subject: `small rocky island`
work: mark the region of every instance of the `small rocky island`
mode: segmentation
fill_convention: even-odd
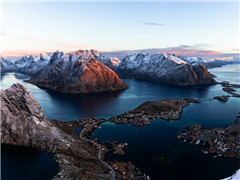
[[[219,84],[221,84],[223,88],[221,89],[224,91],[231,95],[233,96],[231,97],[240,97],[240,94],[238,94],[236,89],[239,88],[240,88],[240,84],[234,84],[230,83],[227,81],[222,81],[224,82],[219,82]]]
[[[203,143],[204,147],[207,147],[203,151],[204,154],[212,154],[216,155],[214,157],[222,156],[232,158],[240,159],[240,113],[235,117],[237,117],[236,122],[224,128],[204,129],[201,125],[197,124],[192,125],[188,126],[185,130],[180,131],[178,137],[184,141],[188,141],[190,144],[194,144],[199,145],[197,144]]]
[[[140,105],[135,109],[118,116],[114,117],[108,120],[118,124],[125,124],[129,123],[135,126],[142,126],[147,125],[151,123],[151,120],[157,119],[161,119],[169,121],[180,119],[182,113],[184,108],[190,105],[190,103],[200,103],[201,101],[197,99],[187,98],[179,98],[175,99],[169,99],[157,101],[148,101]]]
[[[221,96],[216,96],[212,99],[217,99],[219,101],[223,102],[227,102],[228,101],[230,96],[228,94],[227,96],[223,95]]]

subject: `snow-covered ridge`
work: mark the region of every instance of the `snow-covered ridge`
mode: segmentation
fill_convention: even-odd
[[[80,51],[69,53],[65,53],[57,51],[52,56],[49,62],[40,73],[32,79],[27,82],[29,82],[43,88],[50,89],[54,91],[65,93],[82,93],[99,92],[119,90],[126,89],[127,85],[119,79],[116,73],[111,70],[107,66],[96,60],[96,58],[101,59],[101,57],[97,56],[97,53],[91,50],[78,50]]]
[[[233,58],[229,60],[225,57],[226,58],[213,59],[205,60],[207,59],[196,57],[179,56],[177,56],[181,59],[190,64],[195,65],[199,65],[199,64],[203,65],[208,68],[212,68],[219,67],[229,64],[235,64],[240,63],[240,61],[238,60],[234,60]]]
[[[32,56],[26,57],[28,56],[24,56],[17,60],[13,61],[7,59],[1,58],[1,73],[10,72],[20,72],[31,75],[38,74],[48,63],[50,59],[50,55],[48,54],[40,54],[40,56],[36,57]]]
[[[122,78],[132,78],[148,80],[150,81],[164,83],[182,85],[208,84],[212,84],[215,82],[212,78],[212,75],[208,72],[206,68],[200,64],[195,63],[191,64],[185,60],[173,54],[157,54],[141,53],[137,53],[139,54],[129,55],[124,58],[119,65],[114,67],[115,72]]]
[[[28,57],[25,56],[14,62],[3,59],[1,61],[2,72],[20,72],[34,76],[41,74],[41,71],[47,67],[51,67],[55,65],[60,63],[61,68],[68,69],[68,70],[80,65],[84,68],[88,68],[83,64],[85,64],[92,59],[96,60],[100,62],[117,73],[120,76],[124,78],[136,78],[148,80],[156,82],[161,82],[166,83],[183,85],[204,84],[212,84],[211,76],[203,65],[207,64],[207,61],[201,58],[193,57],[189,57],[177,56],[173,54],[164,53],[162,54],[158,54],[140,53],[132,55],[128,55],[121,61],[116,57],[112,57],[108,58],[104,56],[96,50],[83,50],[81,49],[76,51],[65,53],[57,51],[51,55],[46,53],[41,55],[37,57],[32,56]]]
[[[1,73],[10,72],[20,72],[34,76],[40,73],[48,64],[57,63],[57,61],[61,59],[62,62],[64,60],[69,61],[70,59],[72,66],[77,60],[82,59],[80,60],[84,61],[92,59],[95,59],[110,67],[120,63],[119,59],[116,57],[106,58],[100,54],[97,50],[80,50],[82,49],[72,52],[65,53],[57,51],[55,51],[60,53],[57,53],[58,58],[53,57],[55,53],[51,54],[47,53],[42,53],[38,56],[37,57],[31,56],[24,56],[18,59],[10,60],[3,58],[1,58]]]
[[[207,63],[209,62],[205,59],[197,57],[193,57],[181,56],[177,56],[187,63],[194,64],[200,64]]]

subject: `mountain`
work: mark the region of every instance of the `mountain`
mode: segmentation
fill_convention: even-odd
[[[111,90],[125,89],[126,88],[116,75],[115,72],[122,78],[134,78],[152,81],[155,82],[182,85],[211,84],[215,82],[212,78],[212,76],[207,70],[205,66],[210,67],[220,66],[225,61],[216,60],[211,62],[204,59],[195,57],[177,56],[173,54],[152,54],[140,53],[133,55],[128,55],[121,61],[116,57],[106,57],[97,51],[95,50],[79,50],[64,54],[59,52],[59,58],[53,56],[55,55],[43,54],[36,58],[32,56],[28,57],[25,56],[14,62],[6,60],[2,58],[1,63],[2,72],[21,72],[33,76],[33,80],[29,81],[41,87],[63,92],[69,92],[73,93],[84,92],[99,92]],[[93,69],[98,69],[97,71],[98,75],[94,75],[94,70],[90,74],[90,70],[88,70],[88,74],[89,78],[85,77],[82,81],[82,85],[79,78],[84,76],[80,74],[88,68],[83,68],[82,66],[90,68],[94,66]],[[79,59],[80,66],[76,65]],[[111,70],[105,68],[104,65],[111,69]],[[112,79],[111,81],[107,81],[106,79]],[[106,70],[106,74],[102,72]]]
[[[26,57],[28,56],[24,56],[17,60],[13,61],[2,58],[1,59],[1,73],[12,72],[19,72],[33,76],[37,75],[46,65],[49,61],[50,60],[50,56],[47,54],[40,54],[40,56],[36,58],[32,56]]]
[[[151,54],[139,53],[135,55],[129,55],[124,58],[120,64],[115,67],[116,73],[122,78],[133,78],[147,80],[155,82],[171,84],[182,85],[187,85],[210,84],[214,84],[215,82],[212,76],[208,71],[206,67],[200,64],[191,64],[173,54]]]
[[[193,65],[198,64],[203,65],[207,68],[209,69],[210,68],[221,67],[228,64],[236,64],[240,63],[239,61],[235,60],[220,60],[216,59],[212,60],[207,60],[202,58],[196,57],[179,56],[177,56],[186,62]]]
[[[1,73],[9,72],[13,70],[13,67],[14,63],[12,61],[5,59],[1,57],[0,59],[1,65]]]
[[[29,59],[28,64],[25,65],[21,70],[22,73],[27,74],[33,76],[35,76],[39,74],[46,66],[49,62],[50,58],[51,57],[47,55],[40,54],[40,56],[36,59],[30,60]]]
[[[102,92],[107,91],[122,90],[128,88],[124,82],[119,79],[118,75],[106,66],[100,62],[95,59],[95,57],[99,59],[101,55],[96,51],[92,50],[81,50],[65,54],[62,52],[55,52],[52,56],[49,62],[41,72],[39,75],[28,81],[29,82],[43,88],[65,93],[79,93]]]
[[[95,59],[96,60],[102,63],[108,67],[113,70],[116,64],[117,65],[121,63],[122,62],[118,59],[120,58],[114,57],[110,57],[108,58],[104,56],[99,52],[97,50],[93,50],[94,49],[90,50],[80,50],[68,53],[68,55],[74,54],[75,55],[81,55],[83,58],[88,59],[89,59],[90,56],[93,56]]]

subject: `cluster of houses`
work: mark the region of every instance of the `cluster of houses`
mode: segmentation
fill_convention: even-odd
[[[208,146],[208,150],[203,150],[203,153],[206,154],[211,153],[216,154],[214,157],[220,156],[236,158],[236,159],[240,159],[240,134],[229,133],[227,130],[219,128],[212,129],[208,130],[209,129],[204,129],[199,125],[193,125],[185,131],[181,131],[178,136],[178,138],[182,139],[185,141],[189,141],[191,145],[195,143],[197,145],[201,143],[202,140],[204,146],[206,142]]]
[[[135,126],[140,127],[151,124],[151,120],[156,119],[172,120],[179,119],[181,115],[182,110],[181,107],[179,111],[175,111],[171,110],[163,112],[155,113],[147,113],[143,111],[141,112],[135,113],[129,112],[119,116],[113,118],[110,120],[114,122],[117,124],[127,124],[129,123]]]
[[[143,112],[137,113],[133,113],[129,112],[113,118],[110,120],[117,124],[127,124],[129,123],[135,126],[139,127],[151,124],[151,119],[153,119],[153,117]]]

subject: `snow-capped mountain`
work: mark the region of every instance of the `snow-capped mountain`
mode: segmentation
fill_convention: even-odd
[[[240,63],[240,61],[232,60],[220,60],[216,59],[212,60],[207,60],[202,58],[196,57],[179,56],[177,56],[186,62],[193,65],[198,64],[203,65],[208,68],[212,68],[219,67],[229,64],[233,64]]]
[[[134,78],[147,80],[155,82],[165,83],[169,84],[186,85],[207,84],[211,84],[215,83],[211,74],[207,70],[205,66],[195,63],[191,64],[173,54],[151,54],[139,53],[135,55],[129,55],[125,57],[115,70],[120,77],[125,78]]]
[[[1,73],[9,72],[13,70],[13,65],[14,63],[12,61],[5,59],[1,57],[0,59],[1,65]]]
[[[44,56],[40,55],[40,57],[36,59],[32,60],[29,60],[28,64],[21,69],[21,72],[29,75],[34,76],[38,75],[46,66],[49,62],[50,60],[50,56]]]
[[[140,53],[133,55],[128,55],[121,61],[116,57],[112,57],[108,58],[104,56],[96,50],[79,50],[63,54],[62,52],[57,52],[52,55],[48,54],[42,54],[38,57],[32,57],[34,56],[27,57],[25,56],[14,62],[2,58],[1,61],[2,72],[21,72],[32,76],[38,78],[40,74],[43,76],[44,72],[50,72],[54,69],[64,74],[65,73],[69,72],[68,79],[70,83],[71,81],[70,77],[74,79],[79,78],[82,70],[80,67],[80,72],[76,72],[73,66],[80,60],[83,66],[93,59],[105,65],[118,74],[121,78],[134,78],[163,83],[182,85],[208,84],[212,84],[215,82],[210,74],[204,65],[209,65],[207,60],[195,57],[191,57],[177,56],[173,54],[156,54]],[[70,74],[71,69],[74,69],[75,76]]]
[[[99,52],[96,50],[79,50],[77,51],[76,51],[68,53],[69,55],[72,54],[76,55],[80,55],[83,57],[81,58],[89,59],[89,57],[93,56],[96,60],[102,63],[107,66],[111,69],[113,69],[115,65],[117,65],[121,63],[121,61],[116,57],[112,57],[108,58],[104,56]]]
[[[14,62],[3,58],[1,58],[1,73],[10,72],[21,72],[21,70],[27,66],[33,61],[34,61],[34,60],[33,56],[28,57],[24,56]]]
[[[209,62],[205,59],[198,57],[194,57],[182,56],[178,56],[178,57],[187,63],[194,65],[195,64],[200,64],[204,65],[205,64]]]
[[[99,92],[126,89],[127,85],[119,79],[116,73],[103,64],[98,61],[96,61],[95,56],[98,57],[98,54],[92,50],[81,50],[65,54],[62,52],[55,52],[52,56],[49,62],[41,72],[39,75],[28,81],[40,87],[49,89],[60,92],[67,93],[80,93]]]
[[[40,54],[40,56],[38,57],[28,56],[30,57],[24,56],[17,60],[13,61],[2,58],[1,59],[1,73],[10,72],[19,72],[27,74],[33,76],[37,75],[46,65],[49,61],[50,59],[50,55],[46,54]]]

